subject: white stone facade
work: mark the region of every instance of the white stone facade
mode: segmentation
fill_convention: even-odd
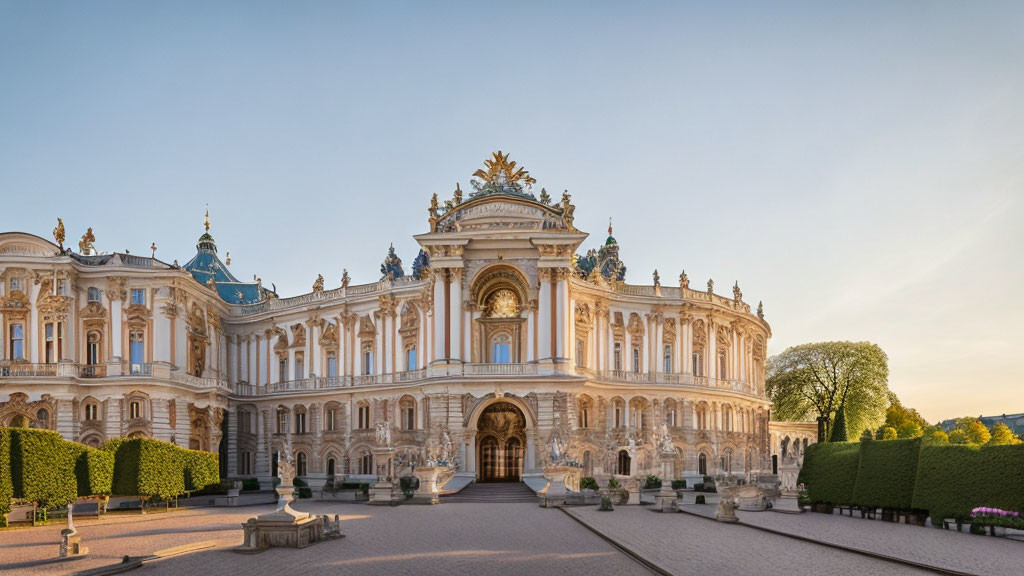
[[[259,286],[254,302],[228,304],[213,282],[203,285],[187,270],[146,257],[123,254],[82,256],[33,235],[0,233],[0,323],[4,344],[0,359],[0,425],[29,424],[55,429],[69,439],[95,444],[117,436],[140,434],[221,453],[226,476],[271,478],[274,454],[290,441],[300,474],[316,483],[333,474],[372,473],[376,423],[388,422],[398,454],[421,464],[436,457],[447,438],[460,475],[478,478],[483,474],[538,475],[553,461],[578,463],[584,475],[660,473],[657,433],[664,423],[673,440],[676,476],[766,470],[772,449],[763,367],[770,326],[743,301],[737,285],[731,298],[691,288],[684,274],[676,286],[626,284],[616,278],[617,244],[610,234],[600,254],[615,254],[588,275],[573,258],[588,235],[574,228],[569,197],[554,205],[508,187],[503,173],[466,200],[457,195],[445,208],[432,204],[428,232],[415,236],[430,261],[418,278],[393,273],[372,284],[323,289],[321,280],[311,293],[283,300]],[[212,236],[200,240],[215,254]]]

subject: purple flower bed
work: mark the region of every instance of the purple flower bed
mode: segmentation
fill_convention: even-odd
[[[973,509],[971,512],[972,523],[981,525],[998,526],[1024,530],[1024,518],[1020,512],[987,507],[979,507]]]

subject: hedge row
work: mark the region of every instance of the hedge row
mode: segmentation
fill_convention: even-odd
[[[1024,512],[1024,483],[1019,479],[1024,467],[1024,445],[1000,446],[981,446],[922,444],[920,439],[883,441],[863,441],[859,443],[820,443],[808,447],[799,480],[807,486],[809,499],[813,502],[904,510],[926,510],[934,518],[956,518],[965,521],[973,508],[984,506]]]
[[[800,474],[800,482],[807,485],[809,498],[815,502],[830,502],[836,504],[845,505],[853,503],[854,489],[858,470],[860,445],[856,443],[818,443],[808,446]]]
[[[1024,468],[1024,445],[975,446],[959,445],[927,445],[922,448],[919,463],[916,488],[913,499],[913,508],[929,510],[934,518],[956,518],[963,521],[968,518],[972,509],[981,506],[1020,511],[1024,511],[1024,481],[1020,480]]]
[[[219,481],[218,454],[184,449],[168,443],[150,439],[114,439],[104,445],[104,450],[114,454],[113,493],[117,495],[135,495],[166,500],[174,498],[190,491],[200,490]]]
[[[0,428],[0,526],[6,525],[5,515],[11,511],[11,499],[13,496],[13,487],[9,464],[10,460],[10,436],[7,432],[7,429]]]
[[[859,450],[860,458],[853,498],[853,502],[861,506],[889,508],[904,510],[911,510],[918,472],[918,460],[921,449],[921,439],[912,439],[885,441],[863,441]]]
[[[73,502],[79,497],[110,493],[114,460],[110,455],[77,443],[66,441],[56,431],[21,428],[5,428],[0,431],[0,514],[9,513],[11,498],[33,501],[43,508],[61,507]]]

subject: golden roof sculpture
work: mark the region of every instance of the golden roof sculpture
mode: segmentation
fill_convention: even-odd
[[[536,182],[535,178],[530,177],[528,172],[521,167],[517,167],[516,161],[509,161],[509,154],[503,154],[500,150],[492,154],[492,158],[484,161],[486,170],[480,168],[472,175],[482,179],[488,183],[498,183],[503,176],[505,181],[512,183],[517,183],[521,180],[527,184],[532,184]]]
[[[58,217],[58,225],[54,228],[53,233],[54,239],[57,242],[62,252],[63,250],[63,242],[65,239],[65,228],[61,218]]]

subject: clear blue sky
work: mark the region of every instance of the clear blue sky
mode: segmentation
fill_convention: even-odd
[[[148,254],[151,241],[164,261],[190,258],[208,202],[221,254],[229,250],[237,277],[260,276],[286,296],[306,292],[319,272],[334,286],[346,266],[357,283],[374,281],[390,241],[409,267],[417,249],[412,235],[426,230],[426,206],[432,192],[447,198],[497,148],[508,152],[554,195],[569,188],[577,206],[577,226],[592,233],[588,247],[602,241],[610,214],[632,282],[649,283],[654,267],[671,283],[683,267],[698,287],[712,276],[722,294],[738,279],[749,302],[763,301],[774,330],[772,353],[798,343],[830,339],[871,340],[890,353],[891,388],[928,418],[1024,411],[1024,305],[1024,275],[1024,2],[808,3],[499,3],[0,2],[0,230],[23,230],[47,237],[60,215],[72,241],[92,225],[99,249]]]

